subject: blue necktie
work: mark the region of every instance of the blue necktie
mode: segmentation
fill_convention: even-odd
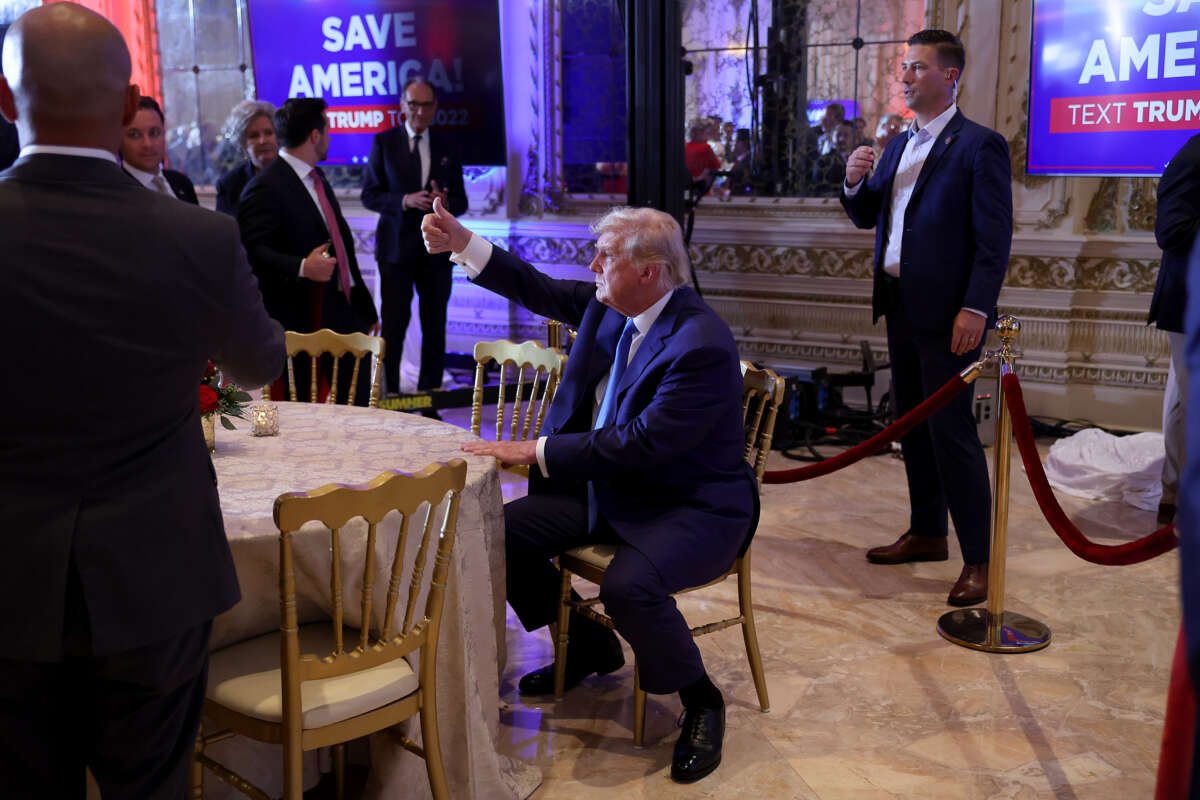
[[[613,413],[618,389],[629,360],[629,352],[632,340],[637,331],[633,319],[629,318],[626,322],[617,346],[607,386],[593,428],[598,429],[608,424]],[[588,480],[588,533],[592,532],[597,524],[598,511],[592,482]]]

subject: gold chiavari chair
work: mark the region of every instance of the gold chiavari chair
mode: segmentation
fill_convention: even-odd
[[[282,494],[275,502],[274,519],[280,533],[280,630],[216,651],[211,656],[205,713],[217,731],[199,736],[192,766],[192,798],[203,797],[203,771],[206,767],[249,796],[265,800],[269,796],[207,755],[206,746],[236,734],[283,746],[285,800],[302,800],[302,752],[333,745],[339,799],[344,788],[344,743],[419,715],[422,745],[401,737],[401,745],[425,759],[433,796],[439,800],[449,798],[439,741],[436,701],[436,656],[450,556],[454,545],[459,501],[468,469],[462,458],[443,464],[433,463],[417,474],[387,471],[363,486],[329,484],[313,491]],[[330,536],[329,621],[298,624],[294,550],[296,536]],[[344,625],[343,574],[353,580],[358,569],[360,629]],[[391,559],[382,622],[374,614],[376,559]],[[377,538],[377,526],[392,510],[400,513],[400,530],[391,553]],[[406,570],[414,518],[419,530],[415,556]],[[343,550],[360,554],[361,564],[344,564]],[[300,528],[315,520],[329,530],[324,534],[310,527],[301,535]],[[419,666],[416,674],[406,658],[419,649]],[[423,612],[418,608],[420,595],[427,591]],[[398,609],[398,600],[406,587],[406,603]],[[435,527],[440,508],[441,527]]]
[[[602,544],[573,548],[560,556],[561,585],[555,646],[555,698],[561,698],[565,690],[566,662],[570,614],[573,610],[611,629],[613,625],[611,618],[596,610],[599,597],[576,600],[571,599],[572,577],[577,575],[599,586],[616,552],[617,545]],[[784,395],[784,382],[772,370],[759,370],[743,360],[743,423],[746,445],[744,457],[753,468],[760,488],[773,433],[776,416]],[[692,635],[696,637],[737,625],[741,626],[751,672],[762,711],[769,711],[769,699],[757,637],[753,610],[751,580],[751,546],[747,547],[725,574],[704,585],[685,589],[676,594],[688,593],[724,582],[730,575],[737,575],[739,615],[692,628]],[[635,661],[634,682],[634,744],[641,747],[644,739],[646,697],[641,688]],[[757,510],[751,526],[757,526]]]
[[[322,355],[328,354],[333,357],[333,368],[329,383],[329,393],[325,402],[329,404],[336,403],[339,364],[345,354],[355,357],[346,404],[353,405],[356,398],[358,377],[362,359],[366,357],[373,372],[368,407],[377,408],[380,399],[385,343],[383,338],[362,333],[341,334],[325,328],[311,333],[285,332],[285,343],[287,358],[288,388],[288,399],[294,401],[298,398],[295,376],[295,358],[301,354],[307,354],[311,360],[310,373],[309,402],[317,403],[319,375],[318,365]]]
[[[480,435],[483,410],[483,389],[487,363],[494,362],[499,364],[499,392],[496,421],[496,440],[507,439],[517,441],[537,438],[549,406],[557,389],[566,360],[557,350],[545,347],[531,340],[519,344],[506,340],[477,342],[473,351],[476,365],[470,429],[473,434]],[[506,465],[502,468],[528,478],[529,468],[523,465]],[[506,401],[510,376],[515,380],[515,398],[510,407]]]

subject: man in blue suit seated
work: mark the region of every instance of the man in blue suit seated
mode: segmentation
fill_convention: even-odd
[[[730,329],[690,286],[690,269],[679,226],[669,215],[652,209],[616,208],[596,223],[595,283],[553,279],[464,228],[438,201],[421,226],[430,253],[449,251],[474,282],[542,316],[559,320],[579,330],[562,380],[537,441],[478,442],[463,446],[466,451],[532,467],[529,495],[505,505],[508,601],[528,631],[555,622],[560,578],[550,559],[573,547],[600,542],[620,544],[599,592],[606,611],[637,656],[642,689],[655,694],[679,693],[685,712],[682,734],[675,747],[671,776],[678,782],[693,782],[710,773],[720,762],[724,725],[724,699],[707,675],[698,648],[671,594],[713,580],[729,568],[746,542],[756,501],[753,475],[743,458],[740,361]],[[606,674],[625,664],[619,643],[611,631],[579,615],[572,617],[566,669],[569,688],[593,673]],[[521,678],[519,689],[526,696],[553,692],[553,668],[551,664]]]
[[[876,166],[872,147],[859,147],[848,158],[841,202],[856,227],[876,230],[873,311],[875,320],[885,315],[893,385],[892,404],[897,416],[907,413],[978,357],[987,327],[995,322],[997,299],[1007,270],[1013,227],[1010,156],[1003,136],[966,118],[956,104],[957,86],[965,65],[965,51],[959,39],[945,30],[924,30],[910,37],[899,75],[906,104],[916,117],[909,134],[896,136],[883,151]],[[965,392],[901,439],[910,499],[910,527],[895,543],[868,550],[867,560],[879,564],[948,560],[947,513],[953,522],[965,565],[946,599],[950,605],[964,606],[982,602],[987,596],[990,494],[987,464],[977,432],[970,393]]]

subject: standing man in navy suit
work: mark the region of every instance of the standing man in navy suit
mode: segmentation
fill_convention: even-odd
[[[275,111],[275,127],[281,146],[279,156],[248,182],[236,211],[242,239],[261,287],[267,311],[288,330],[305,333],[327,328],[339,333],[363,332],[375,335],[379,327],[373,300],[362,279],[355,256],[354,239],[333,190],[317,163],[326,159],[330,138],[325,101],[318,98],[290,98]],[[348,396],[354,357],[345,355],[339,369],[338,396]],[[355,403],[367,406],[370,392],[370,370],[360,369]],[[295,364],[296,386],[310,385],[309,361],[300,357]],[[332,357],[324,356],[321,369],[327,380],[331,375]],[[308,393],[297,389],[304,400]]]
[[[575,546],[601,542],[619,545],[599,591],[605,610],[636,653],[642,689],[659,694],[679,692],[685,711],[682,733],[676,745],[671,774],[677,782],[695,782],[720,763],[724,723],[724,698],[709,678],[689,628],[670,595],[684,588],[706,584],[728,569],[745,544],[756,502],[755,477],[743,458],[741,376],[737,351],[730,329],[690,286],[689,265],[679,226],[669,215],[652,209],[614,209],[592,227],[597,235],[593,282],[555,280],[465,229],[436,201],[422,228],[431,253],[451,251],[474,282],[535,312],[579,329],[562,381],[537,441],[478,442],[463,449],[531,467],[530,495],[505,505],[507,600],[530,632],[556,620],[560,578],[550,559]],[[571,621],[566,668],[568,688],[594,673],[611,673],[625,662],[613,632],[577,614]],[[521,694],[542,695],[553,692],[552,664],[521,678]]]
[[[1162,472],[1162,490],[1157,519],[1159,526],[1173,522],[1179,497],[1178,485],[1187,450],[1185,446],[1189,375],[1185,357],[1184,315],[1188,300],[1188,259],[1200,232],[1200,133],[1191,137],[1167,164],[1157,188],[1156,241],[1163,252],[1148,319],[1167,335],[1170,348],[1170,360],[1163,404],[1163,431],[1165,454]]]
[[[1180,564],[1183,623],[1192,688],[1197,698],[1196,719],[1200,719],[1200,693],[1194,690],[1200,684],[1200,458],[1193,457],[1185,463],[1179,489],[1179,504],[1176,525],[1180,541]],[[1200,398],[1200,292],[1193,292],[1188,299],[1186,315],[1186,365],[1191,396]],[[1191,403],[1186,412],[1186,452],[1200,453],[1200,403]],[[1194,725],[1189,800],[1200,800],[1200,726]],[[1192,286],[1200,286],[1200,238],[1192,247],[1187,269],[1188,279]]]
[[[943,30],[924,30],[910,37],[900,76],[905,102],[917,117],[910,131],[890,141],[869,178],[876,155],[871,147],[858,147],[848,160],[841,202],[857,228],[876,228],[873,317],[885,316],[893,381],[893,405],[898,416],[912,409],[978,357],[988,324],[994,322],[998,297],[1007,268],[1013,228],[1010,155],[1001,135],[966,119],[956,105],[957,85],[965,65],[965,50],[956,36]],[[869,550],[866,558],[875,564],[947,560],[947,510],[954,524],[965,564],[947,599],[950,605],[972,605],[986,599],[990,504],[988,471],[967,392],[902,438],[911,510],[910,528],[894,544]]]
[[[421,221],[437,197],[455,217],[464,214],[468,207],[461,164],[441,131],[434,136],[429,128],[436,115],[437,103],[433,87],[424,78],[411,78],[403,87],[401,108],[405,115],[405,123],[374,136],[361,195],[364,206],[379,213],[376,234],[376,257],[380,278],[382,330],[387,346],[385,369],[388,391],[399,391],[399,373],[405,333],[409,323],[414,286],[418,294],[421,337],[419,390],[440,388],[444,369],[447,309],[452,287],[452,269],[447,254],[429,254],[421,239]]]

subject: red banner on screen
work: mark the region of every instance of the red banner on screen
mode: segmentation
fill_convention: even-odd
[[[399,108],[395,105],[372,105],[350,106],[346,105],[327,108],[330,133],[375,133],[383,131],[400,124]]]
[[[1084,97],[1055,98],[1050,101],[1050,119],[1049,132],[1054,133],[1081,133],[1115,131],[1156,131],[1186,129],[1200,129],[1200,91],[1164,92]]]

